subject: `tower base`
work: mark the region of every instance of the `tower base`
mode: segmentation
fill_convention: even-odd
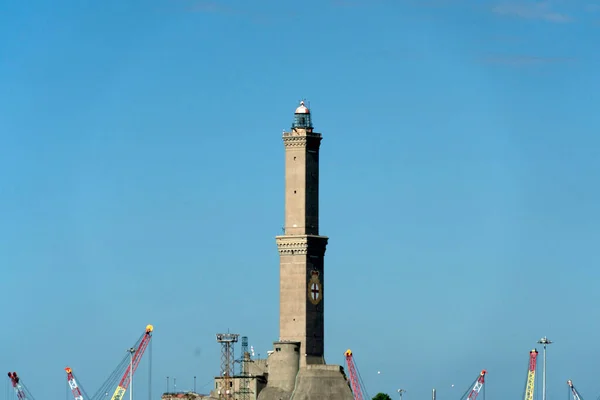
[[[286,390],[273,386],[268,382],[266,387],[259,393],[258,400],[355,400],[345,375],[342,367],[338,365],[308,365],[299,369],[295,381],[295,386],[292,391]]]
[[[295,390],[290,400],[313,400],[317,399],[330,400],[355,400],[348,382],[341,366],[337,365],[308,365],[299,370]]]

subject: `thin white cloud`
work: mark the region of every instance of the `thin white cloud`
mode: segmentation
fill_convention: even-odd
[[[575,58],[565,57],[545,57],[535,56],[515,55],[510,56],[490,56],[482,59],[483,62],[489,64],[498,64],[512,66],[529,66],[546,64],[565,63],[571,63],[577,60]]]
[[[497,5],[492,8],[493,12],[500,15],[518,17],[520,18],[544,20],[549,22],[564,23],[572,22],[573,18],[566,14],[559,12],[553,10],[548,2],[526,2],[515,2],[511,3],[505,3]]]

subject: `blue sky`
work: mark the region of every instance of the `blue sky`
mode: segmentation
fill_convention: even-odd
[[[428,398],[434,386],[440,398],[457,400],[483,367],[489,371],[485,395],[497,399],[523,396],[528,353],[543,334],[555,341],[548,353],[548,399],[555,400],[567,395],[566,379],[572,379],[585,398],[599,395],[596,376],[600,344],[590,340],[600,327],[597,321],[600,229],[600,174],[598,124],[600,2],[590,0],[497,2],[488,0],[358,1],[257,2],[172,0],[40,1],[0,2],[0,257],[4,328],[0,333],[0,362],[5,370],[16,370],[38,400],[67,398],[64,367],[71,365],[88,392],[94,392],[149,323],[155,324],[152,389],[155,396],[165,389],[165,376],[177,377],[178,389],[191,389],[196,375],[198,391],[207,392],[220,364],[214,333],[229,330],[248,336],[257,353],[265,354],[278,335],[278,256],[274,239],[283,222],[283,147],[280,133],[289,126],[299,98],[309,99],[316,129],[323,133],[321,184],[321,231],[331,238],[326,257],[326,360],[342,364],[344,350],[352,348],[369,392],[407,390],[405,400]],[[136,398],[148,399],[148,360],[138,371]]]

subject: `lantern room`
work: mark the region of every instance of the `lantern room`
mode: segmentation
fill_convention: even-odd
[[[291,129],[313,129],[311,118],[310,110],[305,106],[305,102],[301,101],[299,107],[295,110],[294,121]]]

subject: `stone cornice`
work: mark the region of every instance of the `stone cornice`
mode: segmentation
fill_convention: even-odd
[[[307,137],[305,136],[284,136],[283,139],[284,145],[286,148],[289,147],[306,147],[307,143]]]
[[[283,140],[285,148],[292,147],[306,147],[307,145],[313,148],[318,148],[322,139],[322,135],[320,133],[312,132],[308,132],[305,130],[298,130],[290,132],[283,132]]]
[[[324,236],[304,235],[283,235],[276,237],[276,241],[280,255],[309,255],[322,256],[325,254],[328,238]]]

